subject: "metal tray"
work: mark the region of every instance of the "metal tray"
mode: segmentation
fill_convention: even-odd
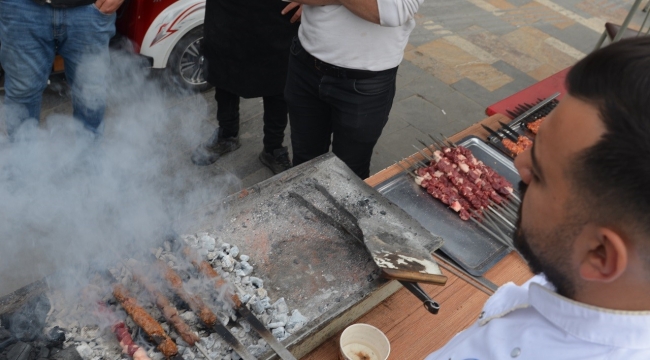
[[[481,276],[508,253],[508,249],[498,241],[492,238],[474,223],[461,220],[458,215],[417,185],[409,175],[403,172],[375,186],[377,191],[403,209],[433,234],[444,238],[444,243],[441,249],[444,253],[470,274],[476,276]],[[471,136],[456,143],[471,150],[475,157],[482,161],[515,185],[519,182],[520,178],[511,159],[506,157],[477,137]]]

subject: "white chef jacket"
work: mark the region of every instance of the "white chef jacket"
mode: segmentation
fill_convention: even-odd
[[[520,287],[510,282],[501,287],[487,301],[477,322],[464,331],[458,334],[439,350],[429,355],[425,360],[481,360],[526,359],[555,360],[567,359],[650,360],[650,311],[639,312],[610,310],[580,303],[558,295],[551,284],[542,276],[536,276]]]

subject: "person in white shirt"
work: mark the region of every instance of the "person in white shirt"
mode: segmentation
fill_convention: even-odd
[[[292,45],[285,94],[289,111],[294,166],[328,152],[330,148],[340,158],[361,178],[368,177],[372,151],[387,121],[395,93],[395,83],[397,68],[402,59],[409,35],[415,25],[414,16],[423,0],[295,0],[303,5],[301,25]]]
[[[650,37],[640,37],[614,43],[587,56],[570,70],[566,82],[568,93],[541,126],[532,149],[519,155],[515,161],[525,190],[514,245],[537,275],[522,286],[508,284],[499,289],[486,303],[476,323],[429,356],[425,360],[502,359],[650,359],[650,70]]]

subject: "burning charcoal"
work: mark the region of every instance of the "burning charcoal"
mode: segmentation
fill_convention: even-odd
[[[217,253],[215,252],[208,252],[207,257],[208,261],[212,261],[217,257]]]
[[[251,328],[250,324],[246,321],[245,320],[241,320],[240,322],[239,320],[239,324],[242,328],[243,332],[248,333],[250,332]]]
[[[273,307],[278,313],[283,314],[287,314],[289,310],[285,300],[283,297],[279,299],[273,304]]]
[[[57,352],[50,357],[51,359],[56,360],[80,360],[84,359],[80,356],[75,348],[72,346]]]
[[[308,319],[301,314],[298,309],[294,309],[292,312],[291,316],[288,321],[285,329],[291,333],[294,333],[300,329],[307,323]]]
[[[246,276],[244,277],[242,277],[242,284],[245,285],[249,285],[250,283],[250,277]]]
[[[200,239],[201,235],[197,234],[198,235],[196,236],[192,235],[188,235],[184,236],[183,241],[187,244],[191,246],[195,246],[198,245],[198,240],[197,236],[199,237]],[[171,241],[170,244],[170,250],[167,251],[171,251],[172,250],[171,245]],[[206,235],[208,234],[206,233],[202,233]]]
[[[254,268],[246,261],[243,261],[242,259],[241,266],[241,270],[244,275],[242,276],[248,276],[253,272]]]
[[[216,240],[212,237],[208,235],[207,235],[200,237],[200,241],[201,247],[209,252],[214,251],[216,247]]]
[[[255,277],[250,277],[251,284],[257,288],[262,288],[263,286],[263,280],[259,278]]]
[[[155,254],[155,256],[158,260],[162,254],[163,250],[163,248],[159,247],[156,251]]]
[[[271,320],[272,323],[279,323],[277,322],[284,324],[281,326],[284,326],[288,321],[289,316],[285,313],[277,313],[277,312],[272,315]]]
[[[230,320],[230,316],[224,313],[220,312],[218,312],[217,315],[217,317],[220,323],[224,324],[222,325],[226,325],[228,324]]]
[[[189,347],[187,347],[182,354],[183,354],[183,358],[186,360],[191,360],[195,359],[196,356]]]
[[[86,359],[91,357],[93,353],[93,351],[91,347],[89,345],[85,343],[82,343],[76,347],[77,352],[78,352],[81,357],[86,358]]]
[[[171,252],[171,242],[168,240],[163,243],[163,247],[166,252]],[[184,239],[186,243],[188,242]]]
[[[265,309],[264,305],[260,300],[256,301],[252,304],[252,311],[258,314],[262,314],[263,313]]]
[[[250,258],[249,256],[245,255],[240,255],[240,257],[239,257],[242,262],[248,262]]]
[[[258,357],[262,355],[266,350],[267,349],[263,346],[257,345],[252,345],[247,348],[252,355],[256,357]]]
[[[222,251],[218,251],[216,257],[217,260],[219,260],[223,259],[226,255],[226,253]]]
[[[22,342],[18,342],[10,347],[6,357],[10,360],[30,360],[30,355],[32,351],[32,346],[26,343]]]
[[[48,345],[50,348],[55,347],[59,347],[64,344],[63,343],[65,340],[65,331],[59,327],[55,326],[47,332],[47,334],[46,338],[49,344]]]
[[[47,347],[43,346],[41,347],[40,348],[37,357],[38,358],[48,358],[50,354],[50,350]]]
[[[221,264],[222,268],[226,271],[232,271],[234,266],[233,258],[229,255],[227,255],[221,260]]]
[[[272,328],[272,332],[273,336],[279,340],[283,339],[285,336],[286,335],[284,327],[278,327],[273,329]]]
[[[263,299],[263,298],[267,297],[267,292],[264,288],[260,288],[256,290],[256,294],[258,297]],[[270,308],[270,303],[269,306]]]
[[[187,311],[183,313],[180,316],[188,325],[193,326],[193,325],[197,324],[198,320],[197,316],[192,312],[191,311]]]
[[[268,328],[270,329],[283,328],[284,331],[284,327],[286,323],[287,322],[272,322],[268,324]]]
[[[266,297],[264,299],[263,297],[260,301],[264,307],[264,309],[272,308],[271,307],[270,298]]]
[[[228,252],[231,246],[229,243],[222,243],[220,246],[220,250],[223,252]]]
[[[234,258],[236,258],[239,254],[240,251],[238,247],[236,246],[232,246],[229,252],[229,255]]]

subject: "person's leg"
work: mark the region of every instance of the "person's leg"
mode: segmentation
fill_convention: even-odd
[[[352,169],[360,178],[364,179],[368,177],[371,157],[375,145],[388,119],[395,93],[396,68],[395,71],[382,74],[369,79],[355,80],[340,80],[328,86],[328,100],[335,109],[335,116],[333,126],[333,140],[332,151]]]
[[[30,118],[38,122],[40,115],[42,94],[47,84],[47,80],[50,74],[55,52],[55,46],[53,38],[52,13],[52,8],[47,5],[40,5],[32,1],[18,0],[1,0],[0,5],[0,60],[5,72],[5,116],[7,132],[11,139],[22,122]]]
[[[263,131],[264,135],[263,142],[265,151],[271,153],[275,150],[279,149],[283,147],[284,133],[288,123],[288,112],[287,105],[282,94],[278,95],[263,97],[263,101],[264,113],[263,118],[264,124]]]
[[[115,13],[108,15],[101,13],[93,3],[89,5],[65,9],[54,9],[62,17],[64,25],[59,41],[59,53],[64,59],[65,73],[72,90],[73,115],[76,119],[81,121],[86,129],[95,133],[100,133],[105,110],[106,100],[107,77],[110,65],[110,58],[108,46],[110,38],[115,34]]]
[[[217,103],[217,112],[216,116],[222,136],[227,138],[238,137],[240,121],[239,110],[240,96],[219,88],[215,88],[215,99]]]
[[[275,174],[288,170],[292,165],[288,153],[288,149],[283,146],[284,132],[288,123],[287,112],[287,106],[283,95],[276,95],[274,96],[267,96],[263,97],[264,113],[264,126],[263,128],[264,136],[263,140],[264,148],[259,157],[260,161],[266,166]]]
[[[192,162],[196,165],[202,166],[209,165],[215,162],[223,155],[238,149],[241,145],[238,137],[239,131],[239,110],[240,96],[215,87],[215,99],[217,103],[217,120],[219,125],[208,140],[197,147],[193,152],[191,156]]]
[[[305,51],[295,39],[291,49],[287,80],[284,94],[289,113],[289,120],[291,128],[291,143],[293,154],[293,166],[298,165],[328,152],[331,142],[331,107],[321,99],[319,87],[322,76],[312,67],[300,61],[298,56],[301,51]]]

